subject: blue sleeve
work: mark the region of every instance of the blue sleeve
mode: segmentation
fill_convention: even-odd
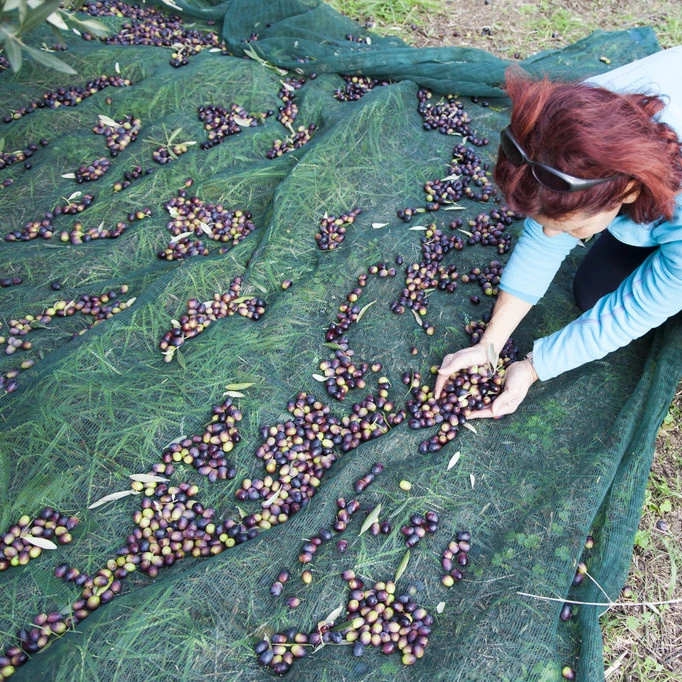
[[[533,352],[533,365],[540,379],[546,380],[588,362],[598,359],[638,338],[682,309],[682,242],[675,241],[663,244],[612,293],[601,298],[593,308],[562,329],[549,336],[535,341]]]
[[[503,273],[500,284],[501,289],[531,304],[535,304],[544,295],[562,262],[579,240],[565,233],[550,237],[545,235],[541,225],[530,218],[526,218],[521,236],[511,255]]]

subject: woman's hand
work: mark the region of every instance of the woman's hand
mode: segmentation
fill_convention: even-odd
[[[504,388],[501,394],[492,402],[490,406],[481,410],[474,410],[468,419],[483,418],[498,418],[513,413],[525,398],[530,387],[538,378],[537,374],[534,369],[531,360],[527,359],[512,364],[506,369]]]
[[[488,358],[485,347],[482,342],[474,346],[460,350],[455,353],[446,355],[443,360],[439,369],[434,391],[434,398],[439,399],[443,389],[449,378],[464,369],[474,366],[484,365],[488,362]]]

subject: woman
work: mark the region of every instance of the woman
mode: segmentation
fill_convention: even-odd
[[[500,285],[501,290],[490,321],[478,345],[445,356],[438,372],[434,395],[438,399],[449,377],[466,367],[486,364],[490,345],[498,352],[531,308],[544,294],[565,257],[580,241],[602,232],[583,260],[574,279],[574,295],[584,314],[561,330],[534,342],[532,354],[508,368],[503,392],[488,408],[475,412],[471,417],[499,417],[513,412],[524,399],[531,385],[606,355],[657,326],[682,309],[682,156],[682,46],[658,53],[579,84],[535,82],[510,69],[505,87],[512,102],[511,124],[501,132],[500,147],[494,178],[511,208],[528,216],[520,239],[509,260]]]

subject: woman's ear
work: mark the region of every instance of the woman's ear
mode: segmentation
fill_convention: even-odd
[[[640,188],[637,182],[633,178],[628,184],[626,188],[626,196],[622,199],[622,203],[627,204],[634,203],[637,199],[640,193]]]

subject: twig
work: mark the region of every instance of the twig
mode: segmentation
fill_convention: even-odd
[[[623,661],[627,655],[628,651],[624,651],[612,665],[607,668],[604,674],[605,679],[608,679],[621,665]]]
[[[682,603],[682,598],[664,601],[644,602],[611,602],[606,603],[600,602],[586,602],[559,598],[555,598],[527,593],[521,592],[516,592],[519,596],[524,596],[542,600],[578,605],[605,606],[609,609],[617,606],[622,607],[645,606],[649,607],[653,605],[665,605]]]

